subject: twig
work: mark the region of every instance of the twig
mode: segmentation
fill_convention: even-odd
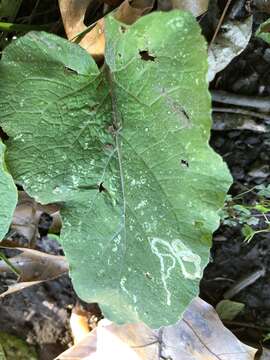
[[[243,195],[244,195],[251,192],[255,194],[256,195],[258,194],[253,190],[256,189],[257,185],[253,187],[249,189],[248,189],[245,191],[241,193],[236,195],[237,196],[232,197],[232,201],[233,199],[234,201],[238,199],[243,197]]]
[[[264,97],[248,96],[231,93],[224,91],[217,90],[213,90],[211,93],[212,95],[212,99],[214,102],[233,105],[246,107],[251,108],[255,108],[265,113],[269,113],[270,111],[270,98],[268,97]]]
[[[28,24],[31,24],[33,19],[36,14],[38,8],[40,4],[40,0],[37,0],[33,9],[28,19]]]
[[[217,107],[213,107],[213,112],[229,113],[240,114],[249,116],[264,120],[268,122],[270,122],[270,116],[262,114],[252,111],[246,110],[239,108],[233,108]]]
[[[0,252],[0,259],[1,259],[5,262],[9,269],[13,272],[18,276],[20,276],[20,272],[9,260],[4,254]]]
[[[252,273],[240,280],[228,290],[224,293],[223,298],[226,299],[230,299],[232,298],[241,291],[255,282],[261,277],[265,275],[265,269],[263,268],[264,269],[260,269]]]
[[[228,0],[226,4],[222,14],[220,18],[214,34],[211,41],[209,45],[209,48],[207,49],[211,49],[210,48],[214,42],[220,29],[220,26],[221,28],[223,22],[228,9],[232,1],[233,0]]]
[[[264,327],[257,325],[249,323],[248,323],[237,321],[223,320],[223,323],[227,325],[229,325],[245,327],[256,329],[268,332],[270,331],[270,327]]]

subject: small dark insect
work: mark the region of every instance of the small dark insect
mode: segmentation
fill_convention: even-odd
[[[152,277],[150,273],[149,272],[145,272],[144,274],[148,279],[152,280]]]

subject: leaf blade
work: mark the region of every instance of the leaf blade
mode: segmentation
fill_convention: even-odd
[[[60,202],[64,204],[61,212],[63,219],[62,242],[77,293],[86,301],[97,301],[108,318],[121,322],[142,320],[152,326],[173,323],[197,293],[200,276],[207,261],[211,234],[218,224],[217,210],[221,207],[231,179],[225,166],[208,144],[211,121],[210,116],[210,98],[206,83],[207,61],[205,43],[191,14],[174,11],[169,13],[156,13],[142,18],[133,26],[125,28],[110,17],[106,21],[106,68],[100,72],[85,52],[77,46],[49,34],[30,34],[19,40],[14,47],[25,49],[28,45],[31,61],[27,61],[26,81],[29,92],[38,94],[38,101],[24,95],[24,84],[20,87],[12,81],[20,72],[15,59],[21,50],[9,50],[11,55],[4,57],[5,63],[1,66],[7,92],[16,92],[18,101],[24,100],[21,112],[28,110],[26,122],[18,122],[17,112],[4,119],[3,126],[10,137],[8,159],[15,177],[25,185],[32,195],[44,202]],[[21,161],[20,156],[23,150],[31,162]],[[11,110],[0,104],[7,115]],[[8,64],[6,74],[2,69]],[[46,69],[40,67],[46,62]],[[18,136],[18,126],[22,137]],[[194,94],[196,101],[189,95]],[[32,111],[41,108],[40,112]]]

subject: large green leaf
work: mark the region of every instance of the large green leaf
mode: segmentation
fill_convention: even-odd
[[[44,33],[31,33],[13,43],[4,53],[0,69],[1,85],[0,104],[1,124],[10,137],[8,144],[8,162],[17,181],[23,184],[27,191],[42,202],[62,202],[63,227],[61,237],[65,253],[69,261],[71,274],[76,291],[86,301],[98,301],[107,317],[118,322],[142,320],[153,327],[174,322],[198,291],[198,284],[208,257],[211,235],[219,223],[217,212],[222,206],[231,178],[222,160],[208,145],[211,121],[210,98],[206,83],[207,63],[206,47],[195,19],[188,13],[175,11],[167,13],[155,13],[144,17],[131,27],[123,26],[110,17],[106,21],[106,63],[100,71],[87,53],[78,46],[55,36]]]
[[[4,236],[7,232],[12,220],[13,213],[15,209],[17,201],[17,192],[16,187],[11,176],[8,172],[6,168],[4,156],[5,151],[5,147],[0,138],[0,240],[2,240]]]

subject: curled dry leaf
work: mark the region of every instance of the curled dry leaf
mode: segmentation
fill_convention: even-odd
[[[84,18],[89,4],[91,0],[59,0],[59,4],[61,15],[66,33],[69,40],[73,39],[81,33],[86,31],[87,27],[84,23]],[[80,41],[79,44],[91,54],[96,60],[100,60],[103,56],[105,47],[104,24],[103,18],[97,22],[97,23],[93,29],[85,34]]]
[[[25,237],[28,241],[30,246],[34,245],[35,242],[38,235],[38,229],[40,217],[43,213],[47,213],[52,216],[53,220],[52,226],[53,226],[55,230],[60,229],[60,223],[59,206],[55,204],[42,205],[37,202],[32,198],[24,191],[18,191],[18,200],[16,208],[13,215],[12,223],[10,227],[11,231],[11,235],[14,232]],[[12,246],[8,240],[8,235],[7,239],[1,242],[2,245],[7,246]]]
[[[20,235],[27,239],[30,246],[34,244],[38,235],[38,226],[40,217],[43,211],[39,209],[35,200],[27,195],[24,191],[18,191],[18,202],[15,210],[13,216],[12,223],[10,228],[11,234],[15,233]],[[6,245],[6,240],[2,244]]]
[[[123,2],[123,0],[103,0],[104,2],[105,3],[111,6],[117,7],[116,6],[120,5],[121,2]]]
[[[183,319],[174,325],[168,326],[160,329],[159,331],[163,346],[161,355],[166,358],[178,359],[181,354],[181,360],[253,360],[256,350],[240,342],[228,329],[224,327],[216,312],[213,307],[197,297],[190,305],[184,314]]]
[[[120,326],[109,322],[101,321],[96,329],[90,333],[77,345],[66,351],[58,357],[59,360],[92,359],[104,359],[111,358],[111,354],[117,354],[117,360],[132,359],[151,359],[156,360],[162,358],[189,360],[253,360],[256,350],[242,343],[227,329],[223,325],[213,307],[209,305],[197,297],[190,305],[184,314],[183,319],[173,325],[161,328],[155,332],[142,323],[132,324],[128,324]]]
[[[97,62],[103,59],[105,48],[104,19],[100,19],[92,29],[87,32],[87,27],[84,23],[84,18],[89,4],[91,0],[59,0],[59,5],[62,18],[67,37],[70,40],[74,40],[80,34],[85,33],[79,43],[86,50],[94,57]],[[125,0],[119,7],[115,13],[115,18],[120,21],[127,24],[132,24],[139,18],[150,11],[154,4],[155,0]]]
[[[208,72],[208,80],[212,81],[217,73],[224,69],[229,63],[245,49],[249,41],[252,34],[252,25],[253,19],[254,18],[250,17],[240,22],[235,20],[225,22],[221,27],[219,33],[209,49],[208,56],[209,69]]]
[[[119,21],[123,22],[127,24],[132,24],[142,16],[146,14],[151,11],[155,2],[154,0],[125,0],[120,6],[116,12],[115,14],[115,18]]]
[[[66,351],[57,358],[59,360],[63,360],[67,359],[71,360],[88,359],[110,359],[112,354],[117,354],[117,360],[125,360],[154,359],[159,359],[159,353],[158,340],[155,333],[143,323],[119,325],[112,323],[107,320],[101,320],[97,328],[92,331],[78,344]]]
[[[14,249],[22,251],[20,254],[13,257],[9,258],[9,262],[19,271],[20,275],[20,282],[14,285],[10,286],[8,290],[0,295],[1,298],[11,293],[21,290],[25,288],[39,283],[43,281],[46,281],[54,279],[62,275],[68,271],[68,264],[64,256],[57,256],[48,254],[35,250],[23,248],[16,248]],[[10,272],[11,270],[9,266],[3,261],[0,261],[0,272]]]
[[[79,343],[88,334],[90,330],[88,320],[88,312],[82,308],[82,306],[78,303],[77,303],[72,310],[72,312],[70,318],[70,326],[73,338],[75,344]]]
[[[263,350],[261,356],[258,360],[269,360],[270,358],[270,350],[266,348],[263,348]]]
[[[253,0],[252,4],[255,8],[256,9],[259,11],[264,12],[270,14],[270,0]]]
[[[193,1],[187,0],[172,0],[172,7],[176,9],[180,9],[184,10],[189,11],[195,16],[199,16],[207,11],[208,7],[209,0],[197,0]]]

